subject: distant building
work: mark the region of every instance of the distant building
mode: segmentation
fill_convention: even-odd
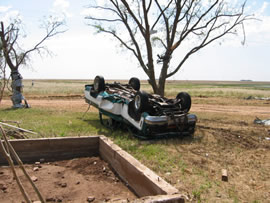
[[[243,82],[252,82],[252,80],[246,80],[245,81],[244,79],[239,81]]]

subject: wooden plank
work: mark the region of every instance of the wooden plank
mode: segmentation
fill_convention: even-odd
[[[100,136],[100,143],[99,152],[101,157],[110,164],[124,182],[126,182],[134,191],[139,197],[158,195],[176,194],[180,192],[164,180],[129,154],[116,145],[111,141],[107,138],[103,136]]]
[[[28,130],[18,127],[11,125],[6,123],[0,122],[1,125],[4,125],[9,127],[14,128],[21,131],[33,134],[36,134],[37,136],[37,133],[32,131]]]
[[[28,163],[37,161],[41,158],[43,158],[47,161],[61,160],[70,158],[90,156],[98,155],[99,141],[99,137],[95,136],[96,137],[92,136],[88,137],[76,137],[54,138],[30,139],[10,140],[10,142],[21,159],[24,163]],[[0,165],[6,165],[7,161],[0,155]],[[0,149],[1,154],[3,149]]]
[[[138,200],[138,202],[145,203],[184,203],[185,201],[185,197],[182,195],[176,194],[174,195],[161,195],[151,196],[143,197]]]

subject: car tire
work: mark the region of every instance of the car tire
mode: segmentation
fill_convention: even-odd
[[[180,92],[176,97],[177,100],[180,100],[180,104],[181,110],[185,112],[185,113],[189,112],[189,111],[191,107],[191,99],[190,95],[186,92]]]
[[[103,77],[104,76],[96,76],[94,80],[94,90],[98,93],[105,90],[105,81]]]
[[[141,113],[148,109],[148,104],[149,106],[148,101],[149,103],[148,98],[148,94],[146,92],[142,91],[138,91],[135,95],[134,100],[134,110],[137,115],[141,115]]]
[[[129,81],[129,83],[128,83],[134,90],[139,91],[140,89],[140,80],[138,78],[134,77],[132,77]]]

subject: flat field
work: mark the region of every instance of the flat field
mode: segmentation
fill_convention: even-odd
[[[192,97],[192,105],[191,112],[199,116],[195,134],[191,137],[143,141],[135,138],[125,130],[112,131],[99,124],[98,111],[92,107],[85,115],[88,106],[83,97],[84,85],[93,81],[73,80],[36,80],[32,86],[32,80],[25,80],[24,85],[24,95],[33,108],[15,110],[11,109],[11,102],[8,98],[8,92],[0,105],[0,121],[18,121],[22,128],[31,129],[38,133],[37,137],[68,136],[78,136],[102,134],[110,138],[124,149],[173,185],[192,202],[269,202],[270,198],[270,126],[265,126],[252,123],[256,117],[263,119],[270,119],[270,101],[265,100],[245,99],[250,96],[255,97],[270,97],[270,82],[256,82],[188,81],[168,81],[166,88],[166,96],[173,97],[179,92],[184,91],[189,92]],[[221,181],[222,169],[226,169],[228,173],[228,181]],[[146,82],[142,80],[142,89],[151,92],[151,88]]]

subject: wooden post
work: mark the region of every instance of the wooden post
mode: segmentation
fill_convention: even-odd
[[[228,182],[228,174],[226,169],[222,169],[222,181]]]

